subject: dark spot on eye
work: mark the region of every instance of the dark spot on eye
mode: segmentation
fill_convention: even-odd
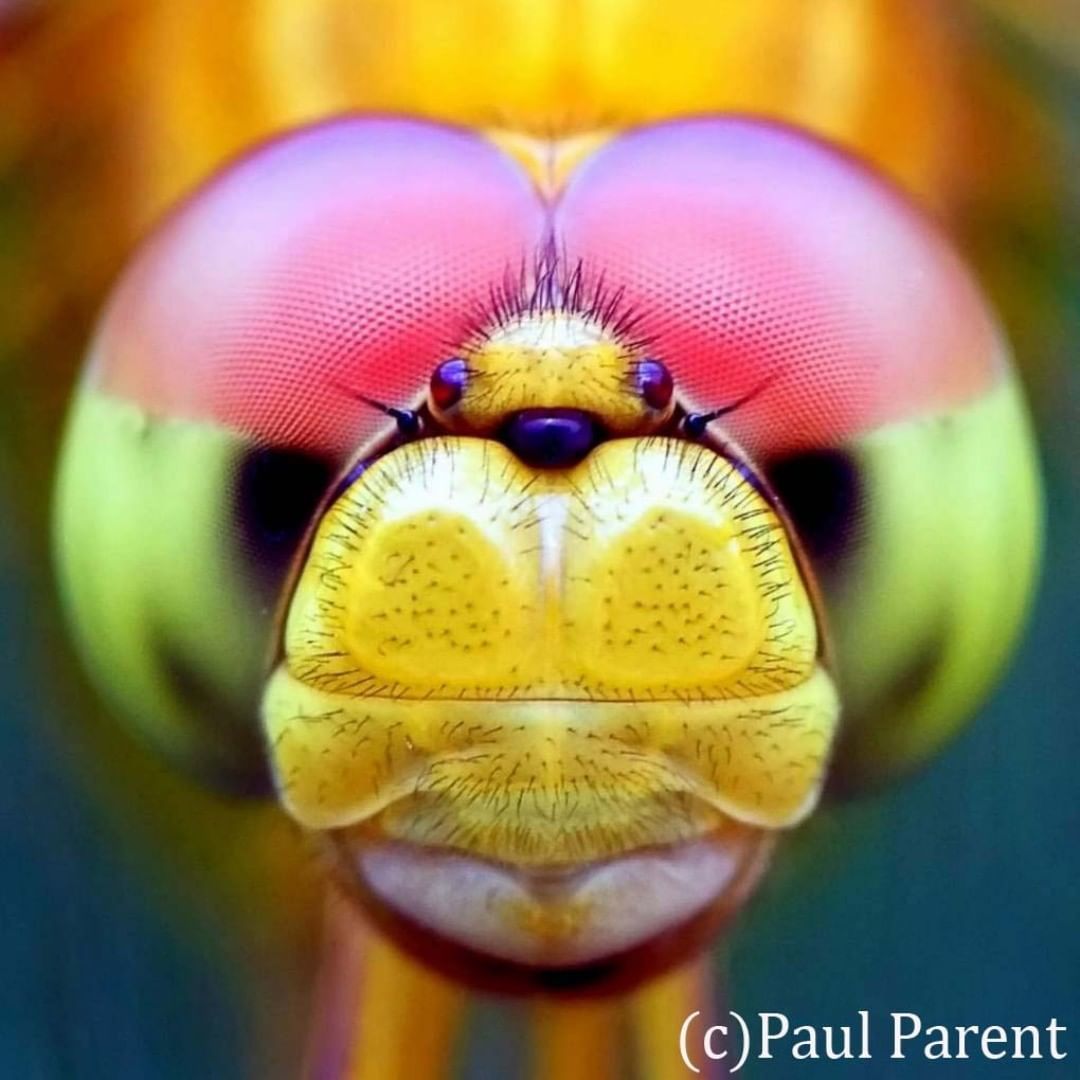
[[[941,670],[943,656],[947,655],[948,634],[942,626],[936,633],[929,634],[921,647],[896,674],[887,687],[887,703],[881,712],[898,714],[909,709],[922,696]]]
[[[253,449],[243,457],[237,470],[234,504],[243,545],[247,553],[246,562],[254,569],[259,582],[275,590],[294,556],[333,477],[333,472],[328,462],[314,456],[291,450],[272,448]]]
[[[179,706],[185,718],[183,748],[174,752],[178,766],[220,792],[239,798],[266,798],[273,794],[274,787],[258,725],[251,717],[238,714],[235,708],[185,656],[180,648],[159,637],[152,653],[158,658],[158,675],[167,688],[167,696]]]
[[[869,731],[874,733],[911,716],[914,708],[940,674],[949,639],[947,626],[942,625],[929,633],[916,651],[912,652],[894,672],[879,694],[860,711],[845,714],[845,721],[828,781],[829,794],[836,798],[857,797],[895,777],[896,773],[885,767],[879,774],[868,774],[849,758],[849,746],[857,742],[867,743]]]
[[[767,470],[768,479],[780,502],[791,518],[804,549],[816,566],[825,571],[837,568],[857,538],[861,496],[858,466],[851,454],[836,450],[821,450],[802,454],[773,463]]]

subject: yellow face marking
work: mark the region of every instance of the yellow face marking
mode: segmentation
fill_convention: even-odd
[[[638,434],[652,430],[669,417],[671,409],[651,410],[633,384],[633,372],[641,353],[620,341],[599,320],[582,313],[554,309],[521,316],[494,328],[486,337],[463,352],[471,375],[461,400],[446,420],[456,430],[489,435],[510,415],[525,408],[574,408],[597,415],[611,434]]]
[[[321,522],[288,615],[284,659],[269,682],[263,716],[284,801],[299,821],[315,829],[370,822],[386,836],[524,864],[580,862],[701,835],[730,819],[771,827],[792,824],[813,808],[839,711],[831,678],[820,665],[815,615],[781,523],[768,503],[733,464],[705,447],[666,438],[616,440],[601,444],[578,466],[567,471],[532,472],[496,441],[442,436],[403,446],[377,461],[337,501]]]

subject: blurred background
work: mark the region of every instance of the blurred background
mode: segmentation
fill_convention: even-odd
[[[95,312],[131,246],[168,204],[231,155],[272,132],[348,108],[405,111],[487,126],[564,133],[676,114],[730,110],[782,117],[840,141],[883,168],[945,222],[1003,315],[1016,351],[1040,434],[1047,492],[1047,559],[1028,634],[1010,673],[966,734],[929,767],[898,788],[828,813],[813,852],[770,883],[735,930],[726,952],[732,1004],[820,1024],[849,1022],[858,1009],[915,1011],[936,1023],[1069,1024],[1065,1045],[1080,1063],[1080,800],[1074,774],[1080,755],[1080,558],[1080,4],[1075,0],[765,0],[743,5],[634,0],[444,2],[433,0],[0,0],[0,814],[0,1074],[25,1077],[291,1077],[299,1074],[320,911],[319,873],[301,840],[274,809],[210,797],[160,765],[104,714],[74,661],[61,624],[48,556],[51,479],[65,409]],[[507,1007],[486,1001],[460,1055],[465,1076],[518,1076],[522,1025]],[[936,1063],[878,1061],[844,1066],[849,1076],[937,1076]],[[758,1064],[749,1076],[790,1076],[783,1060]],[[1047,1061],[1024,1063],[1025,1075],[1070,1075]],[[1002,1075],[996,1063],[966,1062],[963,1076]]]

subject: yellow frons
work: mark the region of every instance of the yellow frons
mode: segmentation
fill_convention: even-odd
[[[527,469],[500,444],[478,439],[437,438],[402,447],[373,464],[324,516],[286,621],[285,660],[271,679],[264,700],[264,718],[282,798],[291,813],[309,828],[341,827],[377,817],[386,835],[526,864],[596,859],[652,844],[688,839],[719,827],[725,816],[769,828],[792,824],[812,809],[821,785],[839,709],[831,679],[819,664],[816,619],[781,523],[765,499],[732,463],[703,447],[670,439],[618,440],[603,444],[575,469],[540,473]]]

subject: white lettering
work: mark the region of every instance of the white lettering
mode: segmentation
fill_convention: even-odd
[[[716,1051],[713,1045],[713,1038],[718,1034],[722,1036],[726,1039],[728,1032],[727,1026],[721,1025],[715,1025],[708,1028],[705,1034],[704,1041],[704,1049],[707,1057],[712,1060],[721,1060],[727,1057],[728,1053],[727,1049]]]
[[[918,1036],[922,1029],[921,1021],[918,1016],[912,1013],[896,1012],[892,1014],[893,1026],[893,1051],[891,1055],[891,1059],[905,1059],[902,1043]],[[905,1021],[909,1022],[911,1030],[903,1031]]]
[[[981,1041],[981,1047],[982,1055],[989,1060],[999,1060],[1007,1056],[1007,1051],[992,1052],[990,1046],[991,1042],[1001,1044],[1007,1042],[1008,1036],[1003,1027],[991,1025],[982,1032]]]
[[[761,1049],[759,1055],[759,1060],[770,1060],[772,1056],[770,1049],[770,1044],[786,1037],[790,1029],[788,1020],[784,1014],[764,1012],[760,1014],[760,1037]],[[771,1021],[779,1021],[779,1027],[774,1030],[771,1025]]]
[[[814,1027],[809,1025],[795,1027],[793,1034],[799,1039],[792,1046],[792,1057],[797,1060],[818,1059],[818,1055],[816,1043],[816,1031]]]
[[[1054,1017],[1047,1026],[1047,1031],[1050,1036],[1050,1053],[1052,1058],[1056,1060],[1063,1060],[1068,1056],[1067,1051],[1059,1051],[1057,1043],[1057,1035],[1062,1034],[1067,1031],[1067,1027],[1058,1023]]]

